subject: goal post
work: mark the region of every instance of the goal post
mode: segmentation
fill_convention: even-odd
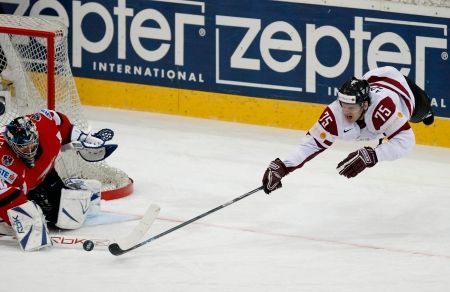
[[[83,111],[71,70],[68,54],[67,27],[61,22],[55,19],[40,18],[0,14],[0,106],[4,105],[4,111],[0,116],[0,125],[5,125],[18,116],[35,112],[43,108],[47,108],[59,111],[67,115],[75,125],[86,131],[90,130],[89,123],[84,116]],[[89,179],[96,179],[102,182],[102,199],[114,199],[126,196],[133,192],[133,182],[124,171],[108,165],[106,162],[88,163],[73,151],[67,151],[60,154],[55,165],[57,171],[63,179],[75,177]]]

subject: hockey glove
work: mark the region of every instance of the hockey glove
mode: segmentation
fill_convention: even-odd
[[[82,142],[84,147],[89,148],[94,148],[102,146],[105,142],[105,141],[100,138],[96,136],[96,133],[92,134],[93,133],[86,133],[74,127],[72,131],[72,141],[78,141]]]
[[[338,164],[337,168],[340,175],[343,175],[348,178],[351,178],[356,176],[363,171],[366,167],[373,167],[378,161],[376,154],[374,149],[370,147],[365,147],[351,153],[342,161]]]
[[[62,146],[61,151],[76,150],[81,157],[86,161],[91,162],[96,162],[104,160],[114,152],[118,146],[117,144],[104,144],[113,138],[114,134],[113,130],[107,129],[103,129],[98,132],[93,134],[89,133],[86,133],[74,126],[72,130],[71,137],[71,142]]]
[[[270,192],[282,187],[281,179],[287,174],[287,169],[283,162],[278,158],[276,159],[270,163],[264,174],[263,179],[263,183],[264,191],[266,194],[270,194]]]

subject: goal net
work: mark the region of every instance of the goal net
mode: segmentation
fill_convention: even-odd
[[[35,112],[45,108],[57,110],[67,115],[74,124],[85,131],[89,131],[89,125],[83,114],[81,105],[74,79],[72,75],[68,57],[67,36],[67,29],[64,24],[56,20],[0,14],[0,118],[0,125],[5,125],[18,116]],[[132,180],[122,171],[103,162],[89,163],[85,161],[74,151],[67,151],[60,154],[56,162],[56,170],[63,179],[75,177],[89,179],[96,179],[102,182],[103,188],[102,195],[103,199],[113,199],[129,195],[132,191]]]

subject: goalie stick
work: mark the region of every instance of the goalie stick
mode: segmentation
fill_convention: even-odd
[[[50,234],[50,238],[53,244],[53,247],[61,248],[78,249],[83,249],[83,244],[89,240],[93,242],[97,249],[107,250],[108,245],[114,242],[114,240],[108,239],[100,239],[90,238],[79,235],[71,235],[62,233],[60,234]],[[8,234],[0,234],[0,241],[12,242],[17,244],[17,240],[16,236]]]
[[[111,253],[116,256],[119,256],[140,247],[168,234],[191,223],[232,204],[259,191],[265,187],[261,186],[257,188],[236,198],[225,203],[197,216],[174,227],[161,233],[136,244],[128,246],[126,245],[122,245],[118,242],[110,244],[108,248]]]
[[[125,246],[130,246],[138,242],[146,233],[156,218],[161,208],[155,204],[151,204],[142,218],[130,233],[123,237],[117,240],[110,238],[98,238],[90,236],[72,235],[63,233],[57,234],[49,234],[54,247],[60,248],[83,249],[89,251],[94,248],[98,250],[107,250],[109,245],[115,243],[119,243]],[[17,243],[17,238],[13,235],[0,233],[0,241],[14,242]]]
[[[152,224],[156,218],[160,211],[160,207],[155,204],[151,204],[145,213],[143,217],[131,232],[125,237],[121,238],[114,243],[119,243],[124,246],[131,246],[135,244],[145,235]],[[83,249],[87,251],[91,251],[95,246],[95,242],[91,240],[86,240],[83,244]]]
[[[123,237],[116,241],[116,243],[128,248],[135,244],[146,234],[150,227],[153,223],[160,211],[160,207],[155,204],[151,204],[147,210],[143,217],[135,227],[126,237]]]

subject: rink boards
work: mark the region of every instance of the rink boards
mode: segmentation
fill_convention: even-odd
[[[308,130],[316,121],[326,106],[318,104],[247,97],[227,94],[223,94],[198,91],[173,89],[171,88],[122,83],[81,78],[76,78],[77,86],[84,103],[97,106],[104,106],[120,108],[130,108],[138,110],[159,112],[163,113],[247,123],[303,130]],[[417,143],[445,147],[450,147],[450,141],[448,133],[450,128],[450,120],[443,118],[437,118],[432,126],[427,127],[422,124],[412,124],[416,137]],[[119,97],[133,95],[133,100]]]

